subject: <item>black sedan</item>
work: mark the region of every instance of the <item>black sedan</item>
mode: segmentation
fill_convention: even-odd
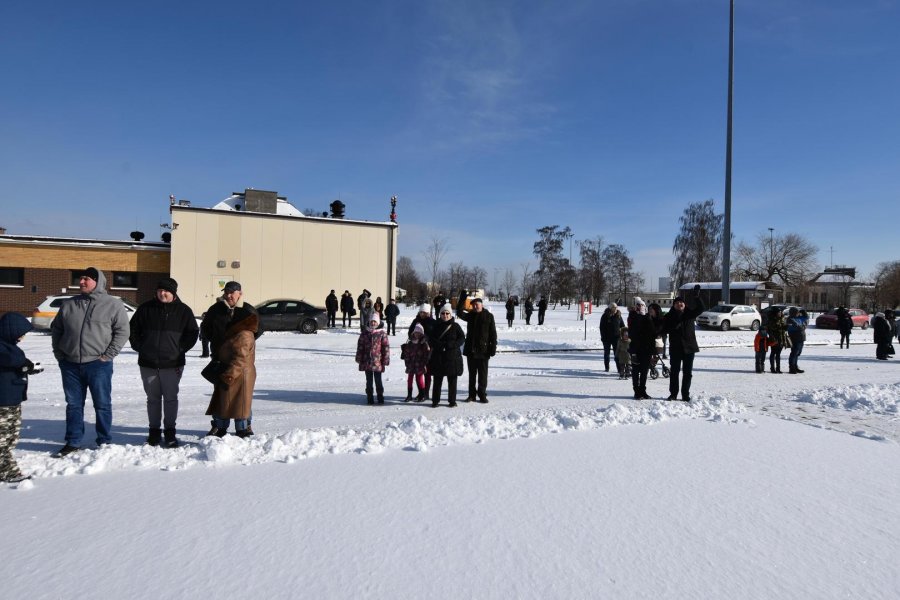
[[[325,308],[313,306],[302,300],[290,299],[271,299],[256,305],[259,318],[259,328],[261,332],[268,331],[298,331],[308,334],[315,333],[318,328],[327,328],[327,313]]]

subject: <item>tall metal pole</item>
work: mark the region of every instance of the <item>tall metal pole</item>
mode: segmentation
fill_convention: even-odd
[[[723,259],[722,266],[722,303],[730,303],[730,257],[731,235],[731,190],[732,168],[732,115],[733,93],[733,66],[734,44],[734,0],[730,0],[729,48],[728,88],[727,111],[726,171],[725,178]]]

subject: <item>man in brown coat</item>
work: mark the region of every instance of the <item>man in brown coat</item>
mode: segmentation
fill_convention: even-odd
[[[255,360],[255,336],[258,326],[258,316],[245,307],[236,307],[228,325],[222,342],[215,357],[226,366],[217,383],[206,414],[212,416],[212,427],[208,435],[222,437],[226,434],[231,418],[235,421],[236,435],[243,438],[254,435],[251,427],[252,413],[252,400],[256,377]]]

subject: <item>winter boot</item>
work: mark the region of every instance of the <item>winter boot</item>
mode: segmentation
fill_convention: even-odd
[[[384,405],[385,403],[383,394],[378,394],[377,397],[377,404],[380,405]]]
[[[634,399],[638,400],[642,399],[642,397],[641,392],[639,387],[634,386],[633,388],[634,392]]]
[[[450,398],[449,401],[449,406],[452,408],[457,407],[457,402],[456,404],[455,398]]]
[[[162,432],[161,428],[150,428],[148,437],[146,441],[146,444],[154,447],[159,446],[162,436]]]
[[[410,402],[413,400],[412,395],[412,388],[408,388],[408,392],[406,397],[404,400],[404,402]]]
[[[648,400],[653,398],[646,393],[646,387],[641,387],[640,390],[641,395],[641,399],[643,399]]]
[[[432,408],[434,408],[438,407],[439,403],[439,399],[434,399],[431,404]]]
[[[206,434],[207,437],[212,436],[216,437],[221,438],[225,436],[227,432],[227,428],[220,428],[212,424],[211,430]]]
[[[420,389],[415,399],[415,402],[422,402],[427,399],[427,397],[424,391]]]
[[[464,400],[464,401],[468,403],[472,402],[476,401],[475,400],[474,396],[470,395]]]
[[[245,429],[236,431],[236,435],[241,438],[246,438],[255,435],[250,425]]]
[[[374,397],[372,392],[366,392],[367,400],[367,404],[370,405],[374,405]]]
[[[164,430],[164,447],[169,448],[174,448],[178,447],[179,443],[176,437],[176,428],[168,428]]]

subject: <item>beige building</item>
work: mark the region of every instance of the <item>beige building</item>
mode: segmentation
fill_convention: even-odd
[[[198,315],[215,302],[226,282],[233,280],[241,282],[245,301],[255,304],[271,299],[286,298],[302,299],[316,306],[324,306],[326,297],[333,288],[339,297],[347,289],[355,298],[366,288],[374,298],[380,296],[386,304],[396,286],[398,227],[395,222],[365,222],[325,216],[306,217],[274,192],[248,190],[234,195],[212,208],[197,208],[184,201],[171,206],[171,276],[179,282],[179,295]]]

